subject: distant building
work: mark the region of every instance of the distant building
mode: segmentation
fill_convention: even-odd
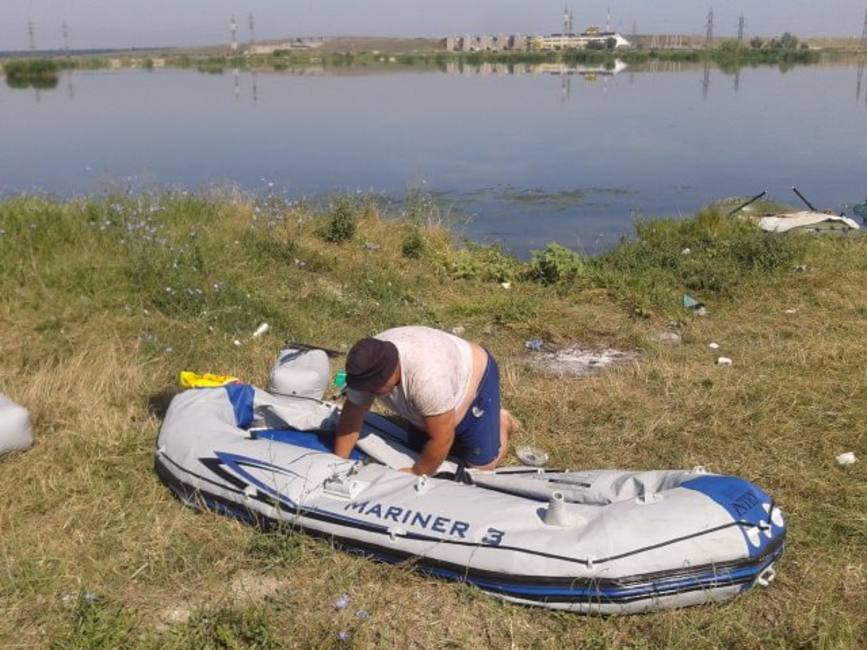
[[[618,33],[602,31],[595,27],[590,27],[581,34],[568,33],[558,34],[552,34],[548,36],[535,36],[530,38],[530,49],[551,51],[556,50],[585,49],[596,46],[607,50],[609,41],[613,40],[615,49],[623,49],[632,48],[632,43]]]
[[[527,49],[528,45],[528,40],[525,36],[519,35],[513,35],[509,37],[509,46],[507,49],[518,51],[523,51]]]
[[[315,49],[321,47],[324,42],[320,39],[304,39],[298,38],[280,42],[264,44],[251,44],[245,48],[245,54],[249,56],[254,56],[258,55],[265,56],[272,55],[276,52],[294,50],[306,50]]]
[[[482,34],[482,35],[448,36],[445,40],[447,51],[471,52],[490,51],[523,50],[527,49],[527,38],[520,35],[509,35],[505,34],[493,35]]]
[[[620,34],[616,32],[603,31],[595,27],[591,27],[580,34],[568,33],[526,37],[518,34],[482,35],[448,36],[445,41],[447,51],[471,52],[543,50],[547,51],[595,48],[608,49],[609,40],[613,40],[614,49],[627,49],[633,47],[632,43]]]

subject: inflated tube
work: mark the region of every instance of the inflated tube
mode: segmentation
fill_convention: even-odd
[[[23,451],[28,449],[32,446],[33,438],[29,412],[24,408],[13,402],[4,395],[0,394],[0,455],[16,451]]]
[[[319,349],[303,350],[290,348],[282,351],[271,372],[268,390],[272,394],[321,400],[327,388],[330,374],[330,368],[327,353]]]

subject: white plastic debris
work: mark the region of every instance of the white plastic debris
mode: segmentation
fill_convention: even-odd
[[[843,467],[850,466],[856,463],[857,459],[854,452],[847,452],[837,456],[836,461],[838,465]]]
[[[516,454],[518,458],[523,464],[534,467],[542,467],[549,461],[549,455],[544,449],[528,446],[523,446],[516,449]]]
[[[687,255],[691,254],[691,249],[687,247],[688,248],[684,248],[681,252],[682,255]]]
[[[344,593],[335,601],[335,608],[338,610],[342,610],[347,608],[350,602],[350,598],[348,594]]]
[[[241,346],[241,342],[239,339],[235,339],[231,342],[237,347],[239,347]]]
[[[512,285],[511,282],[502,282],[500,286],[504,289],[509,290],[507,289],[511,289]]]
[[[798,311],[798,310],[794,308],[792,308],[784,310],[784,313],[790,315],[796,314]]]
[[[262,336],[267,333],[270,329],[269,323],[261,323],[255,331],[252,336],[254,338],[258,338]]]
[[[726,357],[720,356],[717,361],[717,365],[721,366],[725,366],[729,367],[733,365],[733,360],[727,357]]]
[[[682,343],[682,336],[677,332],[669,330],[665,330],[651,335],[651,340],[659,343],[663,343],[675,345]]]
[[[720,345],[719,344],[715,342],[711,342],[708,346],[709,348],[713,350],[717,350],[720,349]]]

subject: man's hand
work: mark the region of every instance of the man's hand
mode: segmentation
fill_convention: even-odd
[[[429,438],[423,450],[422,454],[411,469],[412,474],[432,476],[446,459],[454,441],[455,434],[454,413],[449,412],[443,414],[424,418],[426,428]]]

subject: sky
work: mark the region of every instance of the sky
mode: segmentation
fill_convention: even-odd
[[[36,49],[60,48],[63,44],[62,23],[68,24],[70,48],[93,48],[204,45],[229,41],[229,19],[234,13],[238,19],[240,40],[248,40],[247,15],[254,12],[257,39],[310,35],[442,36],[452,33],[548,33],[561,30],[564,0],[0,0],[0,50],[29,49],[28,20],[33,20]],[[700,2],[690,0],[567,0],[575,13],[575,28],[605,24],[607,8],[611,7],[614,28],[629,33],[635,23],[640,33],[703,33],[708,10],[715,3],[715,32],[720,35],[734,35],[741,11],[746,17],[748,34],[773,35],[789,31],[798,35],[861,36],[867,0],[723,0]]]

